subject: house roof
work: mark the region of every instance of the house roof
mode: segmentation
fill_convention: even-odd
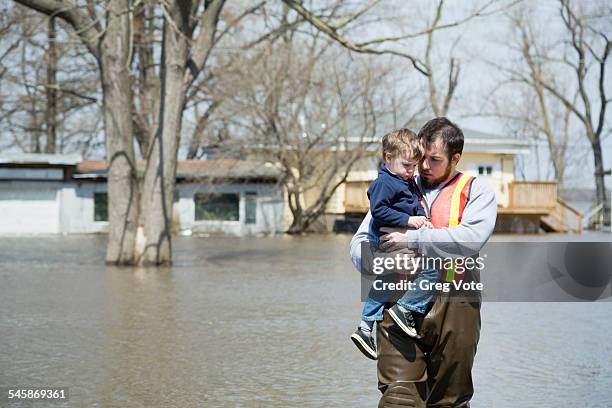
[[[214,159],[210,160],[188,160],[178,161],[177,166],[177,178],[186,179],[226,179],[259,180],[263,179],[270,180],[277,180],[281,174],[279,169],[272,164],[255,161],[232,159]],[[75,178],[91,178],[106,177],[107,162],[103,160],[87,160],[79,163],[76,167],[76,171]],[[139,160],[137,164],[138,173],[143,173],[145,168],[145,161]]]
[[[529,143],[523,140],[513,138],[506,136],[478,131],[470,129],[463,129],[465,139],[464,152],[483,153],[514,154],[530,154]]]
[[[51,154],[29,153],[4,153],[0,155],[0,163],[5,164],[36,164],[59,165],[66,166],[75,165],[82,161],[82,158],[80,154]]]
[[[479,153],[512,154],[530,154],[529,142],[507,136],[483,132],[471,129],[464,129],[463,130],[465,141],[464,148],[464,152]],[[381,137],[376,137],[364,139],[354,138],[347,138],[350,143],[370,143],[369,148],[375,150],[380,148]]]

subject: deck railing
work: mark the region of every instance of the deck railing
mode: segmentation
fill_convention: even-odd
[[[514,181],[514,182],[509,183],[509,207],[518,208],[546,208],[551,210],[554,209],[557,204],[557,182],[520,182]]]

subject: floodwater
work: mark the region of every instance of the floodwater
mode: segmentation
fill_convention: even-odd
[[[106,267],[103,263],[105,240],[103,236],[0,238],[0,387],[69,387],[70,400],[66,403],[10,403],[0,400],[0,406],[155,407],[375,407],[378,400],[375,362],[362,358],[348,338],[360,318],[359,279],[346,254],[350,236],[321,236],[262,238],[177,238],[175,242],[175,265],[170,269],[135,269]],[[612,407],[612,303],[487,303],[482,304],[483,326],[474,370],[475,392],[472,407]]]

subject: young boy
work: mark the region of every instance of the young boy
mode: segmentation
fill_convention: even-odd
[[[377,179],[373,181],[368,190],[368,197],[370,201],[370,211],[373,219],[370,230],[375,236],[371,237],[371,241],[379,241],[380,236],[385,235],[379,229],[384,226],[402,228],[411,228],[432,227],[425,215],[425,211],[420,203],[414,178],[415,169],[423,154],[417,135],[409,129],[403,128],[385,135],[382,140],[383,159],[384,163],[379,172]],[[372,290],[363,307],[361,321],[356,331],[351,335],[351,339],[363,354],[372,359],[377,359],[376,347],[372,334],[374,322],[382,320],[385,303],[372,298]],[[407,334],[413,337],[417,335],[414,319],[411,312],[424,313],[432,294],[417,290],[405,292],[400,300],[389,311],[390,315]],[[423,271],[426,277],[436,280],[436,271]]]

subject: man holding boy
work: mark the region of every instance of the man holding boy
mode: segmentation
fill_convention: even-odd
[[[463,297],[455,293],[438,293],[424,317],[418,323],[419,335],[415,338],[405,334],[385,310],[383,320],[378,326],[377,335],[379,388],[383,394],[378,407],[468,407],[473,391],[471,372],[480,332],[480,297]],[[420,162],[417,183],[423,205],[435,229],[410,230],[393,228],[381,228],[388,233],[380,238],[390,243],[404,243],[416,253],[428,256],[463,256],[467,253],[477,253],[490,237],[494,228],[497,211],[495,195],[490,186],[478,178],[472,178],[455,170],[463,150],[464,138],[461,129],[446,118],[435,118],[425,124],[418,134],[424,150],[424,155]],[[361,243],[367,241],[372,216],[368,213],[351,242],[350,249],[351,257],[356,268],[361,269]],[[465,280],[479,280],[479,270],[465,270],[463,276]]]

